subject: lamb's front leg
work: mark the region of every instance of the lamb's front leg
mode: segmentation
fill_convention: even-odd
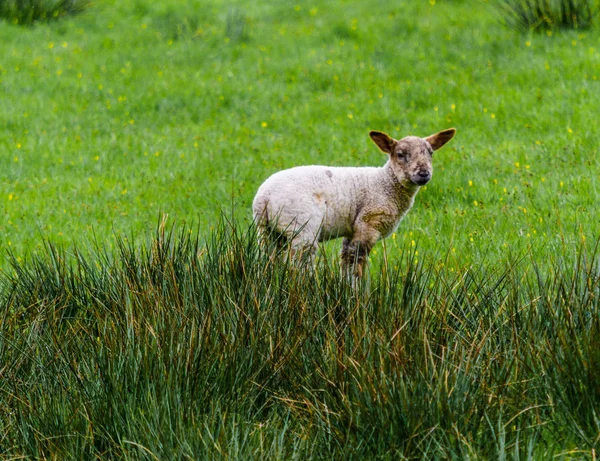
[[[352,239],[345,238],[342,247],[341,259],[345,270],[353,267],[353,275],[357,277],[361,278],[364,274],[370,252],[380,237],[380,233],[376,230],[366,226],[364,226],[356,231]]]

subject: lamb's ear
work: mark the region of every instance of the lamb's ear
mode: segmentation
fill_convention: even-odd
[[[434,151],[439,149],[442,147],[453,138],[457,129],[451,128],[442,131],[433,135],[426,137],[425,139],[432,147]]]
[[[394,147],[396,141],[385,133],[377,131],[370,131],[369,135],[373,141],[379,148],[379,149],[388,154],[392,154]]]

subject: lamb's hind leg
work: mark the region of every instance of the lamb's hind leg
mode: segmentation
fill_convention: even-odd
[[[290,245],[290,253],[292,257],[303,265],[312,265],[318,244],[318,233],[307,225],[299,231],[291,238]]]

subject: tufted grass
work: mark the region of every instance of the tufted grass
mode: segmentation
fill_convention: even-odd
[[[0,17],[15,25],[30,26],[36,23],[52,21],[81,13],[87,8],[90,2],[89,0],[3,0],[0,4]]]
[[[596,23],[600,7],[600,3],[596,0],[500,0],[496,5],[502,14],[506,24],[514,29],[523,33],[533,30],[550,31],[558,29],[586,29],[591,27]]]
[[[223,222],[206,240],[188,229],[159,226],[155,237],[140,245],[117,237],[113,253],[98,245],[88,256],[47,243],[44,250],[21,262],[12,259],[11,270],[0,277],[0,362],[1,456],[41,459],[183,459],[200,457],[210,459],[501,459],[593,458],[598,448],[600,395],[595,371],[600,367],[600,262],[596,246],[577,248],[575,261],[558,254],[544,265],[527,257],[504,264],[487,264],[450,271],[431,259],[415,263],[414,248],[403,249],[401,267],[391,269],[380,258],[372,269],[370,288],[354,289],[324,255],[315,271],[299,270],[283,255],[257,248],[254,230]]]

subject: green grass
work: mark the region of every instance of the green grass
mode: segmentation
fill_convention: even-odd
[[[600,3],[596,0],[500,0],[497,4],[506,24],[518,31],[523,32],[563,29],[588,29],[596,22],[600,8]]]
[[[71,16],[81,13],[88,6],[89,0],[3,0],[0,3],[0,17],[14,25],[29,26],[39,22],[45,22],[63,19],[66,16]]]
[[[276,170],[301,164],[380,165],[386,160],[368,138],[368,129],[380,129],[399,137],[409,134],[427,135],[453,125],[459,132],[450,146],[436,154],[434,177],[399,230],[402,241],[417,239],[424,250],[455,247],[467,261],[488,254],[501,259],[510,248],[524,248],[533,243],[547,248],[592,237],[598,224],[594,212],[598,196],[598,127],[596,123],[600,55],[597,31],[523,37],[503,28],[490,8],[476,1],[424,3],[400,2],[374,8],[369,2],[340,6],[259,2],[253,6],[233,2],[212,4],[98,3],[89,13],[70,20],[26,29],[5,24],[0,31],[1,72],[0,139],[2,145],[0,197],[3,203],[2,244],[20,253],[40,245],[40,234],[58,242],[71,242],[114,231],[142,235],[150,232],[159,213],[209,229],[223,209],[235,201],[239,220],[249,222],[251,198],[260,183]]]
[[[600,87],[598,29],[520,35],[502,26],[491,4],[474,0],[415,2],[178,2],[118,1],[96,1],[82,15],[28,28],[0,22],[0,205],[0,456],[42,459],[126,458],[341,459],[596,459],[599,436],[598,349],[599,318],[598,222],[600,129],[596,121]],[[434,176],[394,236],[374,248],[368,290],[356,292],[338,275],[338,241],[325,245],[316,272],[300,272],[284,260],[270,258],[256,247],[249,206],[259,184],[276,170],[301,164],[381,165],[386,159],[367,137],[371,128],[397,136],[429,134],[456,126],[458,136],[434,157]],[[223,211],[232,223],[220,224]]]
[[[549,275],[529,258],[500,265],[472,266],[460,272],[416,262],[413,248],[404,248],[401,268],[384,267],[380,276],[372,278],[370,290],[353,290],[331,260],[323,259],[315,272],[296,270],[285,257],[273,257],[257,248],[255,233],[221,225],[206,243],[185,228],[178,232],[159,227],[156,237],[139,247],[120,238],[112,255],[98,247],[89,258],[76,251],[72,256],[48,243],[45,252],[21,264],[14,259],[11,274],[1,277],[3,318],[0,324],[2,451],[4,457],[156,459],[479,459],[590,459],[598,447],[600,395],[596,373],[600,365],[599,318],[600,272],[597,249],[579,248],[575,265],[554,257]]]

